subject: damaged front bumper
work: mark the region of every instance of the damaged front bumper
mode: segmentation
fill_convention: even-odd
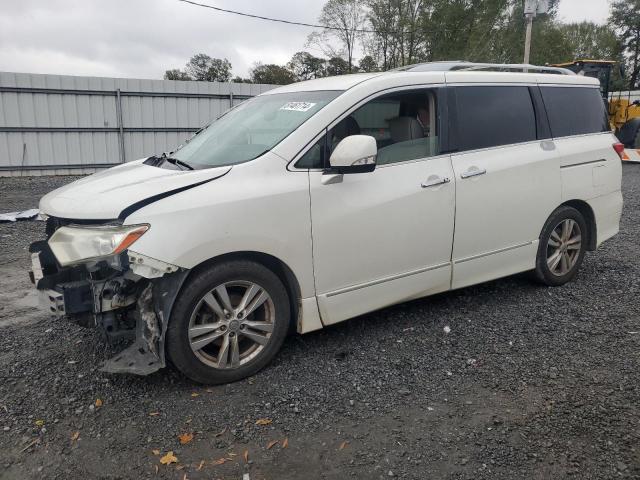
[[[38,291],[41,306],[53,315],[68,318],[83,326],[99,328],[106,340],[133,339],[133,343],[121,352],[104,363],[100,370],[112,373],[128,373],[146,375],[165,367],[164,342],[171,310],[177,295],[187,275],[187,270],[129,251],[112,257],[62,268],[45,240],[30,244],[32,263],[30,277]]]

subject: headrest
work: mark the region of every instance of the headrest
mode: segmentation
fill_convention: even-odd
[[[389,120],[390,130],[391,137],[394,143],[407,141],[422,138],[424,137],[424,132],[422,127],[416,118],[410,117],[397,117]]]
[[[361,131],[359,126],[356,120],[351,116],[345,118],[334,127],[334,136],[340,139],[342,139],[352,135],[358,135]]]

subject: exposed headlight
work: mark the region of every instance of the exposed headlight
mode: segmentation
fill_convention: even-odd
[[[65,266],[99,259],[121,253],[136,241],[149,229],[149,225],[134,225],[130,226],[111,226],[97,227],[65,226],[57,229],[48,241],[49,245],[60,265]]]

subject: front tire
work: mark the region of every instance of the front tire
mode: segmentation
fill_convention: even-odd
[[[171,361],[184,375],[197,382],[205,384],[217,384],[233,382],[251,376],[263,368],[275,357],[287,334],[290,322],[290,306],[286,289],[276,274],[262,265],[251,261],[229,261],[194,274],[183,287],[175,304],[169,323],[166,340],[167,353]]]
[[[560,286],[570,281],[576,276],[585,255],[588,238],[588,233],[586,221],[580,212],[574,208],[567,206],[561,206],[553,212],[545,224],[540,236],[536,264],[535,275],[538,281],[549,286]]]

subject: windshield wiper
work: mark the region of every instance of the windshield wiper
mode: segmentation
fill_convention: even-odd
[[[160,158],[167,162],[168,162],[180,167],[183,167],[189,170],[195,170],[192,166],[185,162],[175,158],[167,156],[166,152],[164,152]]]

